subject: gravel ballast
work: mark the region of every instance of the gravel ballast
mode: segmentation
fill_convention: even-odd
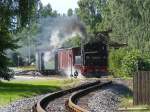
[[[116,112],[118,110],[120,102],[121,102],[121,98],[127,93],[132,93],[130,89],[128,87],[126,83],[127,82],[125,82],[121,80],[114,80],[112,85],[107,87],[102,88],[95,93],[97,94],[93,95],[90,99],[89,97],[88,103],[88,107],[91,109],[88,111],[95,112]]]
[[[100,92],[98,92],[91,98],[90,99],[88,105],[90,107],[90,111],[93,112],[115,112],[117,110],[118,106],[119,98],[117,94],[113,92],[109,89],[105,90],[104,90]]]
[[[47,111],[48,112],[68,112],[65,107],[65,103],[68,98],[69,98],[71,94],[68,94],[63,96],[59,98],[58,98],[51,102],[49,104],[46,109]]]
[[[11,103],[11,104],[4,107],[2,107],[0,108],[0,112],[32,112],[32,108],[36,102],[40,99],[46,95],[39,95],[41,96],[31,97],[33,98],[28,98],[16,101],[16,102]]]
[[[46,109],[47,111],[48,112],[68,112],[66,109],[65,104],[67,100],[68,100],[72,93],[69,93],[65,95],[54,100],[50,102],[49,103]],[[87,80],[80,82],[80,84],[78,84],[78,86],[83,84],[95,82],[97,80]]]

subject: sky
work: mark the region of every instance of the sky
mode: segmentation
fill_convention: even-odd
[[[41,2],[42,2],[44,6],[48,4],[49,2],[51,5],[53,10],[57,10],[59,13],[64,14],[62,13],[67,13],[67,10],[70,8],[74,9],[78,7],[77,2],[79,0],[41,0]]]

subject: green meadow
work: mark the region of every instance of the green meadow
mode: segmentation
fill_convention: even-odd
[[[11,102],[18,100],[18,99],[27,98],[38,95],[45,94],[51,92],[57,91],[58,90],[69,87],[77,83],[78,82],[77,80],[65,79],[51,79],[53,80],[47,79],[37,79],[39,80],[19,81],[8,81],[10,82],[5,81],[1,81],[0,84],[0,106],[2,106],[10,103]]]

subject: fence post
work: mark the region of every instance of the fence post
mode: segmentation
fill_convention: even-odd
[[[140,71],[136,72],[133,78],[133,103],[134,105],[145,104],[150,105],[150,71]]]

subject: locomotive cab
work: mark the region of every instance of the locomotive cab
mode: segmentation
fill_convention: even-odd
[[[108,60],[108,56],[107,45],[104,43],[100,41],[96,41],[98,42],[89,43],[84,45],[83,47],[83,51],[82,56],[83,54],[82,58],[83,57],[81,72],[84,76],[88,76],[87,77],[92,75],[93,76],[99,77],[103,75],[106,75],[107,73]]]

